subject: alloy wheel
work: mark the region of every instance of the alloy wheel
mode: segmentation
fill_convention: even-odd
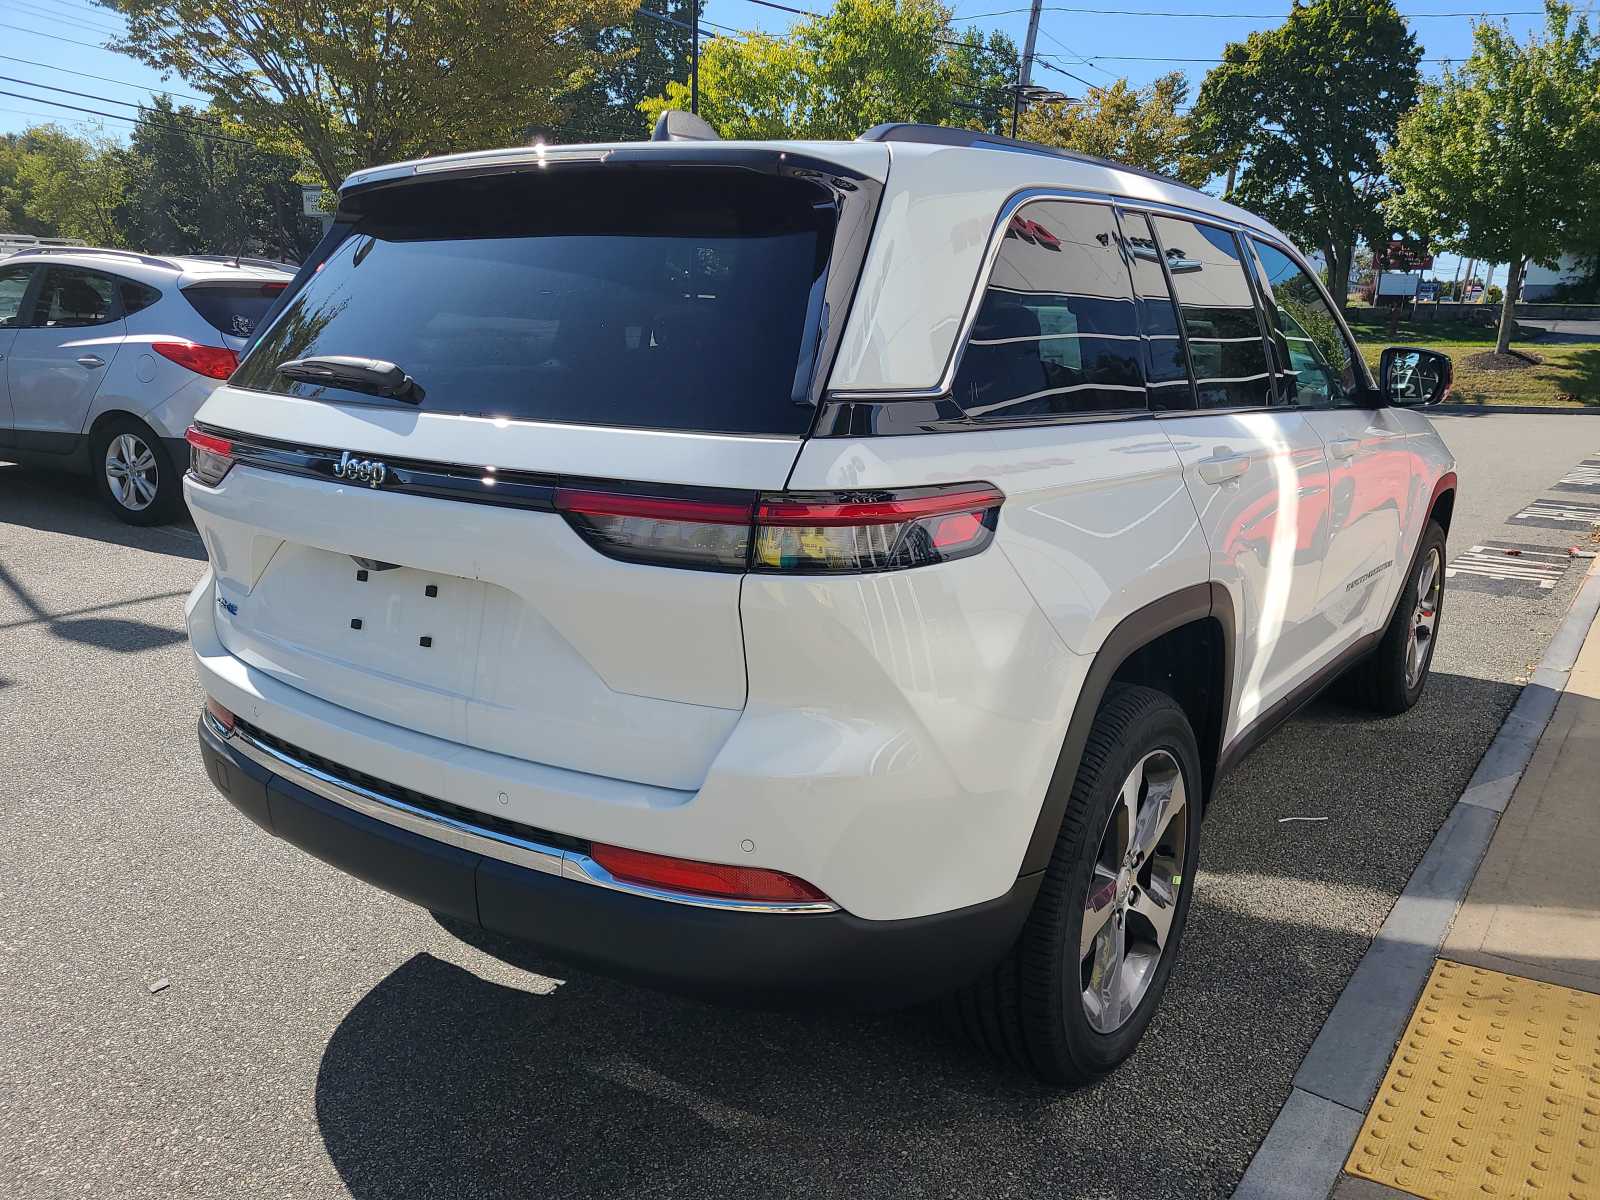
[[[107,448],[104,468],[111,495],[122,506],[131,511],[143,511],[154,502],[159,486],[159,470],[156,458],[150,447],[137,434],[123,433],[113,438]]]
[[[1442,555],[1438,548],[1430,548],[1419,569],[1416,591],[1416,602],[1413,612],[1405,659],[1406,687],[1408,692],[1416,688],[1427,665],[1436,630],[1443,582]]]
[[[1142,757],[1121,785],[1103,834],[1085,897],[1080,939],[1079,984],[1088,1024],[1101,1034],[1111,1034],[1128,1022],[1147,993],[1168,945],[1182,887],[1188,825],[1183,775],[1177,760],[1167,750],[1155,750]]]

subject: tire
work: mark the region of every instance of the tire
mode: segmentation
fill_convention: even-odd
[[[166,523],[178,514],[181,494],[181,475],[174,467],[163,443],[145,424],[135,418],[122,416],[111,419],[100,426],[92,436],[90,467],[100,497],[114,515],[129,525],[145,526]],[[129,463],[142,468],[136,471],[129,470]]]
[[[1154,1015],[1170,974],[1189,908],[1198,854],[1202,795],[1199,756],[1192,730],[1181,708],[1167,694],[1145,687],[1114,685],[1107,692],[1088,738],[1063,823],[1033,908],[1013,949],[1000,965],[949,999],[946,1014],[982,1049],[1050,1084],[1084,1084],[1112,1070],[1131,1055]],[[1136,867],[1112,874],[1107,867],[1123,854],[1129,809],[1120,799],[1131,782],[1136,814],[1157,814],[1163,791],[1182,798],[1182,807],[1157,826],[1156,851]],[[1119,933],[1127,952],[1118,975],[1096,969],[1096,958]],[[1116,1005],[1105,1004],[1098,985],[1114,979],[1125,981]],[[1087,940],[1092,881],[1101,916],[1099,932]],[[1151,911],[1168,922],[1165,939],[1157,939]]]
[[[1446,555],[1446,535],[1439,523],[1429,520],[1411,572],[1387,629],[1375,650],[1343,676],[1340,689],[1347,701],[1381,715],[1398,715],[1412,708],[1423,695],[1442,617]],[[1431,578],[1431,618],[1419,597],[1420,587]],[[1415,672],[1411,667],[1413,647],[1425,628],[1425,645],[1418,646]]]

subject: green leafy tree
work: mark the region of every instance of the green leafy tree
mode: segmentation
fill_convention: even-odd
[[[639,106],[644,100],[664,93],[671,80],[687,78],[693,5],[687,0],[644,0],[628,21],[591,30],[583,36],[598,67],[587,68],[569,92],[560,99],[563,114],[558,125],[540,131],[554,141],[624,141],[646,137],[651,130]]]
[[[1584,18],[1574,20],[1568,5],[1547,2],[1546,30],[1520,45],[1503,26],[1481,23],[1474,32],[1474,51],[1462,68],[1425,89],[1420,104],[1402,123],[1387,165],[1400,189],[1388,208],[1397,225],[1431,238],[1437,246],[1490,262],[1510,262],[1496,346],[1504,354],[1515,330],[1513,309],[1528,261],[1552,265],[1570,247],[1593,244],[1600,233],[1600,49]]]
[[[127,35],[117,47],[161,70],[174,71],[214,97],[214,109],[252,131],[266,149],[304,157],[331,190],[353,169],[418,155],[516,143],[530,126],[558,124],[563,117],[561,99],[597,65],[599,54],[581,32],[616,24],[633,8],[628,0],[434,0],[100,0],[126,17]]]
[[[1188,80],[1181,72],[1172,72],[1137,90],[1124,77],[1106,88],[1091,88],[1082,100],[1045,104],[1031,108],[1022,117],[1019,131],[1023,137],[1049,145],[1081,151],[1173,176],[1199,186],[1214,173],[1212,161],[1195,151],[1187,118],[1180,112],[1188,98]]]
[[[125,243],[117,217],[123,199],[127,169],[127,154],[111,139],[103,136],[77,137],[52,124],[32,127],[13,142],[14,179],[9,188],[21,210],[23,230],[52,236],[77,237],[96,245],[119,246]]]
[[[740,39],[716,38],[703,45],[700,67],[700,114],[726,137],[853,138],[871,126],[888,121],[915,121],[993,129],[1009,112],[1009,88],[1017,58],[1014,45],[1004,36],[954,35],[949,10],[935,0],[840,0],[826,15],[802,20],[785,36],[753,35]],[[676,80],[640,107],[652,122],[666,108],[689,108],[689,84]]]
[[[1319,248],[1327,259],[1329,289],[1342,307],[1348,292],[1351,256],[1359,239],[1378,240],[1387,233],[1381,205],[1390,189],[1384,175],[1383,152],[1393,141],[1400,118],[1414,105],[1419,84],[1420,48],[1391,0],[1297,0],[1284,24],[1225,47],[1222,63],[1206,74],[1191,116],[1196,140],[1238,166],[1238,181],[1229,198],[1258,211],[1299,240]]]
[[[125,195],[118,216],[129,245],[154,253],[253,253],[299,260],[312,249],[321,231],[317,223],[304,217],[295,161],[242,145],[249,135],[236,127],[207,123],[207,115],[188,107],[176,108],[164,97],[142,115],[129,140]]]

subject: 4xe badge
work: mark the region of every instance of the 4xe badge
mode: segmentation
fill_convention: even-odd
[[[332,471],[338,477],[354,483],[363,483],[373,488],[379,487],[388,475],[388,468],[382,461],[353,458],[349,451],[344,451]]]

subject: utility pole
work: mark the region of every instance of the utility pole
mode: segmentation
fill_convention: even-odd
[[[1011,135],[1016,138],[1018,131],[1018,124],[1023,93],[1031,84],[1031,75],[1034,59],[1036,42],[1043,0],[1032,0],[1024,51],[1020,66],[1016,89],[1014,93]]]
[[[691,13],[690,32],[691,36],[690,61],[691,113],[698,115],[698,77],[699,55],[699,0],[691,0]]]

